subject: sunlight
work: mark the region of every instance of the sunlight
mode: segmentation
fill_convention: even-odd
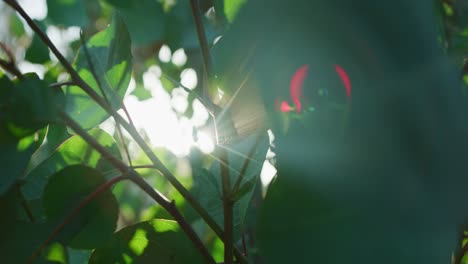
[[[213,136],[208,133],[207,133],[203,131],[199,131],[197,135],[198,139],[196,143],[196,144],[200,150],[204,153],[210,153],[214,151],[215,146],[213,138]]]
[[[46,0],[19,0],[18,2],[24,9],[29,16],[34,19],[40,20],[44,19],[47,15],[47,9]]]
[[[194,100],[192,105],[193,109],[193,114],[191,118],[183,117],[178,116],[178,113],[184,113],[188,107],[188,94],[183,88],[175,88],[169,93],[164,89],[160,80],[161,74],[161,69],[157,66],[151,66],[143,75],[143,85],[153,96],[149,99],[141,101],[135,96],[131,94],[135,87],[135,80],[131,80],[127,94],[124,100],[125,105],[137,130],[143,133],[153,147],[162,147],[167,149],[178,157],[184,157],[188,155],[192,147],[198,147],[203,153],[209,153],[213,151],[214,147],[214,140],[206,133],[200,132],[196,142],[193,136],[194,130],[205,125],[209,117],[208,113],[204,107],[198,100]],[[182,75],[182,81],[191,88],[196,87],[196,73],[191,69],[186,69]],[[115,131],[115,122],[111,119],[109,119],[99,126],[112,135]],[[120,109],[119,113],[125,117],[124,111]],[[138,148],[129,146],[131,150]]]

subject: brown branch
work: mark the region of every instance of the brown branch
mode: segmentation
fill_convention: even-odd
[[[29,16],[15,0],[3,0],[5,2],[18,12],[31,28],[50,49],[65,69],[70,75],[73,82],[78,86],[110,115],[115,118],[116,122],[121,123],[122,127],[129,133],[155,166],[162,174],[197,212],[216,234],[222,239],[224,236],[221,228],[201,205],[193,198],[189,192],[164,165],[154,153],[137,131],[135,127],[129,123],[99,96],[78,74],[71,65],[58,50],[48,37],[34,22]],[[246,262],[239,250],[235,250],[236,256],[242,264]]]
[[[200,9],[198,0],[190,0],[191,9],[194,20],[198,38],[200,45],[202,55],[205,74],[208,79],[208,84],[211,89],[212,83],[214,80],[214,74],[213,65],[210,54],[209,50],[209,46],[207,40],[204,28]],[[206,99],[203,101],[210,101],[208,97],[208,93],[207,89],[202,89],[202,96]],[[203,85],[202,88],[206,88]]]
[[[122,161],[118,159],[113,155],[106,149],[93,137],[77,123],[70,117],[64,112],[60,112],[60,116],[67,126],[71,128],[81,137],[89,144],[95,149],[107,160],[116,168],[121,172],[125,174],[130,170]]]
[[[115,167],[125,174],[129,175],[126,179],[130,180],[137,185],[171,214],[178,223],[189,238],[194,244],[207,261],[209,263],[215,263],[208,251],[200,239],[183,217],[174,204],[174,203],[155,190],[139,176],[139,174],[129,168],[121,161],[117,159],[103,147],[90,135],[73,120],[64,113],[62,111],[61,116],[65,122],[69,126],[96,150]]]
[[[201,205],[193,198],[189,192],[165,166],[154,153],[137,131],[135,127],[130,124],[108,104],[83,80],[58,50],[48,37],[33,21],[17,3],[15,0],[3,0],[18,12],[28,24],[31,28],[51,50],[52,52],[70,75],[74,83],[78,86],[86,93],[99,105],[118,122],[122,125],[122,126],[134,139],[155,166],[160,170],[162,174],[199,214],[205,221],[215,232],[220,237],[222,237],[222,230]]]
[[[6,71],[12,74],[13,75],[17,76],[19,79],[23,79],[23,75],[22,74],[19,70],[14,63],[1,59],[0,60],[0,67],[4,69]]]
[[[35,219],[31,209],[22,192],[19,190],[20,195],[21,199],[21,203],[23,208],[24,209],[27,216],[29,220],[33,223],[35,222]]]
[[[103,97],[105,102],[109,105],[111,105],[111,104],[103,87],[95,69],[94,64],[91,59],[91,56],[88,49],[86,45],[86,42],[83,35],[83,31],[80,31],[80,38],[83,50],[90,70]],[[120,123],[114,118],[114,119],[116,123],[116,129],[123,148],[127,156],[128,161],[131,166],[132,162],[130,154],[123,135]]]
[[[163,207],[166,211],[170,213],[179,224],[181,228],[187,235],[191,240],[208,263],[216,263],[198,236],[191,227],[186,221],[175,205],[173,201],[170,201],[159,193],[153,188],[142,178],[137,175],[131,175],[130,180],[137,185],[147,194]]]

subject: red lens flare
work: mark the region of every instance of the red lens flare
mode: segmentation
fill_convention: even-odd
[[[295,107],[291,106],[288,102],[282,101],[278,98],[275,103],[275,109],[284,113],[290,112],[294,110],[299,114],[302,110],[302,105],[301,100],[303,96],[302,92],[304,81],[308,74],[309,65],[307,64],[300,67],[293,75],[290,82],[290,96],[293,103]],[[351,96],[351,83],[348,75],[344,69],[340,65],[336,64],[335,66],[335,70],[338,75],[343,83],[345,89],[346,95],[349,99]]]
[[[301,112],[302,108],[302,106],[300,100],[302,97],[302,90],[304,81],[307,76],[309,67],[309,65],[304,65],[298,69],[294,74],[291,79],[290,86],[290,95],[293,102],[296,107],[296,112]]]
[[[341,79],[345,87],[346,91],[346,93],[347,97],[351,97],[351,83],[349,77],[344,69],[339,65],[335,65],[336,72],[337,72]]]

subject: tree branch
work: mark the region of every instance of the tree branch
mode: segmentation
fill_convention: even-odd
[[[198,236],[182,215],[178,210],[173,201],[170,201],[159,193],[147,183],[144,179],[140,177],[136,174],[130,176],[130,180],[137,185],[147,194],[163,207],[166,211],[170,213],[179,224],[181,228],[187,235],[191,240],[208,263],[216,263]]]
[[[197,212],[202,218],[219,237],[223,237],[222,229],[219,226],[199,203],[193,198],[189,192],[163,164],[139,134],[134,126],[129,123],[109,105],[105,102],[103,98],[96,93],[78,74],[58,50],[45,33],[41,30],[18,4],[15,0],[4,0],[4,2],[8,4],[20,14],[22,18],[26,21],[31,28],[51,50],[65,69],[70,75],[74,83],[78,86],[86,93],[110,115],[115,118],[116,122],[119,122],[125,130],[129,133],[155,166],[162,174]]]
[[[124,179],[128,179],[137,185],[172,215],[177,222],[178,222],[182,229],[209,263],[215,263],[208,251],[191,227],[186,221],[178,210],[174,203],[155,190],[140,177],[138,173],[128,167],[121,161],[117,159],[101,145],[90,135],[65,113],[61,112],[61,116],[65,123],[69,126],[79,135],[102,155],[106,159],[114,166],[124,174],[129,175]]]

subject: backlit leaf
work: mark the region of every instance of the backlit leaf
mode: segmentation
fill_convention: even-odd
[[[110,242],[96,249],[92,255],[89,262],[90,264],[105,263],[129,263],[140,264],[161,263],[168,264],[205,263],[202,257],[188,238],[175,221],[159,219],[155,219],[150,221],[140,223],[125,228],[116,233]]]
[[[116,14],[110,26],[106,29],[98,33],[89,39],[85,44],[90,58],[90,63],[83,47],[80,48],[78,56],[75,62],[75,67],[79,74],[97,93],[106,98],[114,109],[119,109],[129,84],[132,70],[131,40],[124,21],[120,15]],[[70,86],[65,88],[65,92],[67,101],[67,111],[83,128],[88,129],[93,128],[110,116],[80,88],[76,86]],[[93,68],[98,80],[95,79],[91,70]],[[103,95],[98,84],[100,84],[105,94]]]

